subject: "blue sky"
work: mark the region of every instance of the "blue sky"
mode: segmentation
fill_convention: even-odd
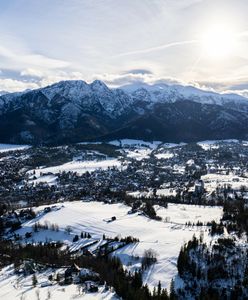
[[[148,83],[161,82],[191,84],[205,88],[221,91],[232,90],[247,96],[248,84],[248,21],[247,17],[248,5],[248,0],[112,0],[0,0],[0,90],[13,91],[39,87],[61,80],[72,79],[81,79],[89,82],[95,79],[100,79],[112,86],[116,86],[138,81],[144,81]],[[222,45],[218,45],[218,37],[211,38],[220,25],[223,29],[220,34],[227,34],[228,41],[230,30],[235,37],[235,49],[225,56],[223,51],[231,45],[225,39]],[[207,53],[205,48],[210,48],[211,52],[218,50],[218,58]],[[202,41],[210,29],[210,37],[203,44]]]

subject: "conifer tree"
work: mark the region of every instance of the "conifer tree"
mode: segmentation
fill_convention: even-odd
[[[174,279],[171,280],[170,289],[170,300],[177,300],[177,298],[175,288]]]
[[[33,274],[32,279],[32,283],[33,287],[37,287],[36,286],[38,282],[37,278],[35,274]]]

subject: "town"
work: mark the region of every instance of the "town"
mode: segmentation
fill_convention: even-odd
[[[228,198],[246,197],[248,189],[248,144],[236,141],[226,141],[211,145],[207,144],[202,146],[196,143],[179,145],[147,144],[128,144],[123,147],[107,143],[97,144],[71,145],[53,148],[41,147],[0,153],[0,196],[9,208],[28,207],[42,204],[76,200],[89,201],[93,200],[113,203],[118,202],[126,202],[130,198],[148,198],[155,202],[164,203],[169,202],[214,205],[220,205]]]
[[[78,294],[95,293],[128,297],[123,287],[130,283],[133,289],[127,299],[153,299],[180,299],[195,296],[196,270],[188,277],[189,253],[201,254],[202,249],[214,249],[236,244],[214,237],[237,234],[237,239],[244,239],[243,233],[247,231],[246,219],[248,198],[248,143],[244,141],[232,140],[174,144],[133,140],[118,140],[107,142],[96,142],[73,144],[58,147],[26,146],[13,148],[3,147],[0,151],[0,204],[1,266],[5,268],[13,264],[12,270],[17,282],[32,278],[32,286],[39,289],[46,288],[50,294],[53,286],[77,286]],[[219,272],[219,276],[208,293],[216,297],[215,284],[218,292],[227,293],[218,286],[223,273]],[[233,284],[222,287],[246,295],[247,291],[239,288],[238,281],[232,280]],[[196,287],[199,294],[206,290],[207,281]],[[180,279],[187,286],[187,290],[178,289]],[[246,268],[238,278],[245,281]],[[113,270],[110,276],[106,271],[110,265]],[[238,245],[232,255],[241,247],[244,254],[246,249]],[[235,271],[230,266],[230,274],[226,273],[226,278]],[[166,273],[163,269],[165,264],[170,272]],[[116,276],[120,279],[118,284],[113,280]],[[181,248],[185,239],[190,242]],[[203,259],[209,259],[207,251]],[[193,235],[193,247],[190,241]]]

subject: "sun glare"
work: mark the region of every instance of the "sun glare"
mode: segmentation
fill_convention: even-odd
[[[205,32],[202,37],[202,48],[204,56],[219,59],[226,58],[230,57],[233,53],[235,49],[236,45],[235,33],[233,29],[227,26],[223,25],[214,25]]]

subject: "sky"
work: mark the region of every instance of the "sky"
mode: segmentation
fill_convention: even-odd
[[[172,84],[176,83],[193,85],[201,88],[223,92],[235,92],[248,97],[248,0],[242,0],[0,0],[0,91],[17,91],[45,86],[61,80],[80,79],[90,82],[96,79],[102,80],[110,86],[116,87],[130,83],[143,82],[151,84],[161,82]]]

